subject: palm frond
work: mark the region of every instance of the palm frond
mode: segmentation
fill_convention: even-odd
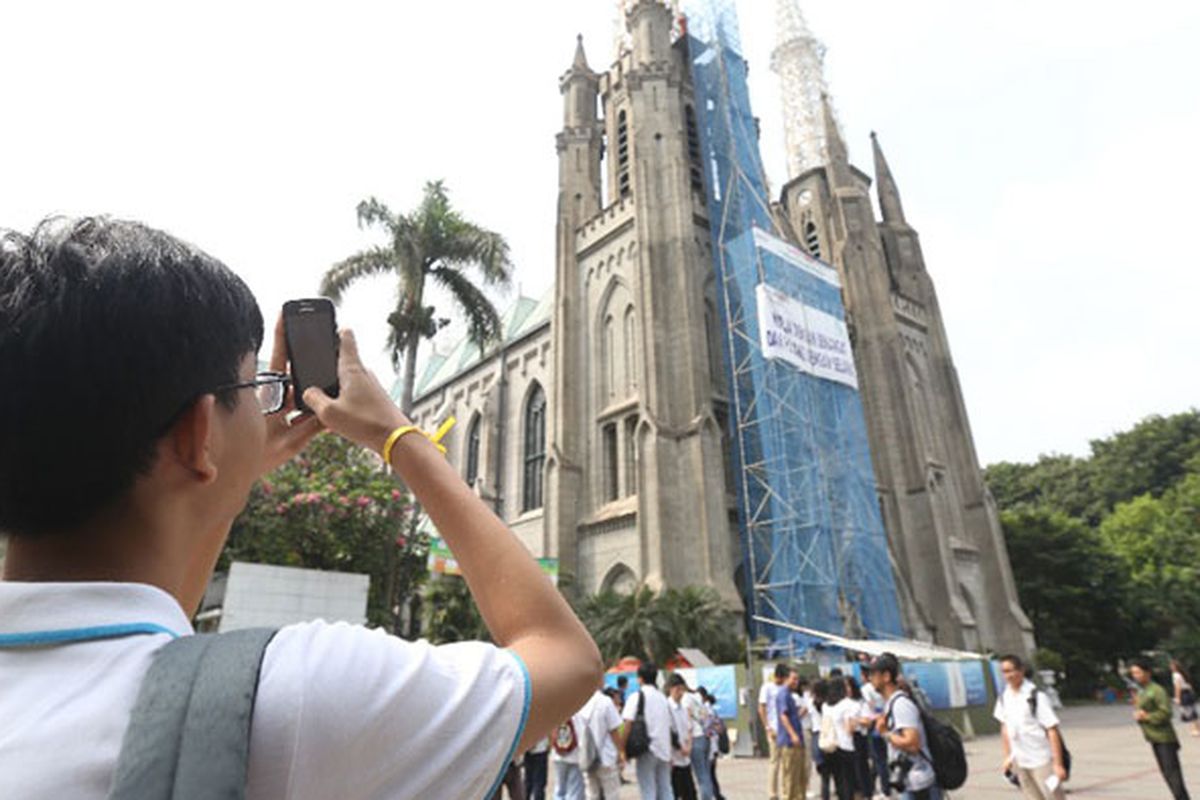
[[[432,270],[431,275],[439,284],[448,291],[467,319],[469,339],[482,350],[490,343],[499,339],[502,335],[502,325],[498,312],[489,298],[465,275],[461,271],[442,265]]]
[[[336,301],[340,300],[347,287],[364,276],[383,273],[395,270],[397,265],[390,249],[378,248],[361,251],[337,263],[326,272],[321,281],[320,294]]]
[[[473,266],[478,268],[486,284],[506,286],[511,282],[513,267],[510,258],[509,246],[502,235],[464,220],[457,218],[450,221],[442,247],[442,259],[444,263],[458,267]]]
[[[359,228],[381,225],[390,231],[396,216],[383,202],[372,196],[366,200],[360,202],[356,209]]]

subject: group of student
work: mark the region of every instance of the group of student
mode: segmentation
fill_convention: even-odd
[[[716,698],[702,686],[693,691],[681,674],[673,674],[665,681],[666,694],[660,690],[658,668],[646,663],[638,669],[638,688],[629,692],[627,677],[621,676],[616,687],[600,687],[588,702],[525,755],[524,789],[506,780],[510,798],[543,799],[546,787],[545,754],[554,770],[554,800],[617,800],[620,796],[625,764],[633,760],[639,794],[643,800],[722,800],[715,764],[720,751],[728,751],[727,732],[715,708]],[[643,740],[640,748],[634,741],[640,736]]]
[[[896,657],[884,654],[862,666],[867,680],[861,683],[835,669],[828,678],[809,683],[792,665],[777,664],[771,681],[762,686],[759,697],[759,717],[767,736],[770,753],[768,791],[771,800],[799,800],[806,797],[815,770],[823,800],[829,800],[832,792],[840,800],[889,796],[896,792],[918,800],[938,797],[924,724],[911,688],[904,683]]]

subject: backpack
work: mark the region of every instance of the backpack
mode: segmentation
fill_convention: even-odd
[[[1072,757],[1066,743],[1060,725],[1059,730],[1060,743],[1061,741],[1063,766],[1069,780],[1071,771],[1072,761]],[[1038,695],[1042,693],[1035,687],[1028,700],[1030,711],[1035,721],[1037,721]]]
[[[140,688],[121,747],[108,800],[240,800],[244,798],[248,764],[251,719],[263,654],[276,629],[248,629],[220,634],[202,634],[177,638],[157,651]]]
[[[823,710],[820,729],[818,739],[818,746],[821,751],[829,754],[833,753],[839,749],[838,738],[836,730],[836,724],[828,710],[824,709]],[[827,706],[830,710],[833,706]]]
[[[650,747],[650,739],[645,719],[645,697],[643,688],[638,690],[639,697],[636,715],[634,719],[630,724],[629,732],[625,744],[626,758],[636,758],[648,752]]]
[[[898,693],[915,704],[918,710],[925,735],[928,752],[923,751],[921,755],[927,759],[933,768],[937,784],[940,788],[948,790],[958,789],[965,783],[968,775],[968,766],[961,736],[957,730],[926,711],[918,704],[904,693]],[[887,726],[890,731],[893,727],[893,701],[887,706]]]
[[[552,740],[552,745],[555,752],[560,756],[564,756],[574,752],[577,748],[579,744],[579,737],[575,728],[573,719],[568,719],[559,725]]]
[[[727,728],[724,722],[717,713],[715,709],[711,709],[711,714],[705,726],[705,735],[709,737],[715,737],[717,741],[717,748],[718,752],[724,755],[729,754],[731,747]]]

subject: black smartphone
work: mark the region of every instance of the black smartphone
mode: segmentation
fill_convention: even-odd
[[[324,297],[289,301],[284,304],[283,313],[286,340],[296,407],[301,411],[311,411],[302,400],[304,391],[313,385],[321,388],[331,397],[337,397],[339,390],[337,371],[339,345],[333,303]]]

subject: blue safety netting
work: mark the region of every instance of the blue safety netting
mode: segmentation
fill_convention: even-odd
[[[830,633],[875,637],[899,636],[902,631],[895,584],[879,507],[861,399],[855,388],[801,371],[786,361],[765,357],[760,341],[756,288],[760,283],[844,321],[845,312],[835,270],[782,243],[771,210],[758,143],[757,124],[750,107],[746,62],[741,53],[736,13],[732,0],[690,0],[686,5],[688,43],[706,172],[707,194],[724,345],[729,369],[734,467],[737,480],[748,624],[753,636],[767,637],[776,653],[805,652],[818,642],[801,634],[752,621],[758,615]]]

